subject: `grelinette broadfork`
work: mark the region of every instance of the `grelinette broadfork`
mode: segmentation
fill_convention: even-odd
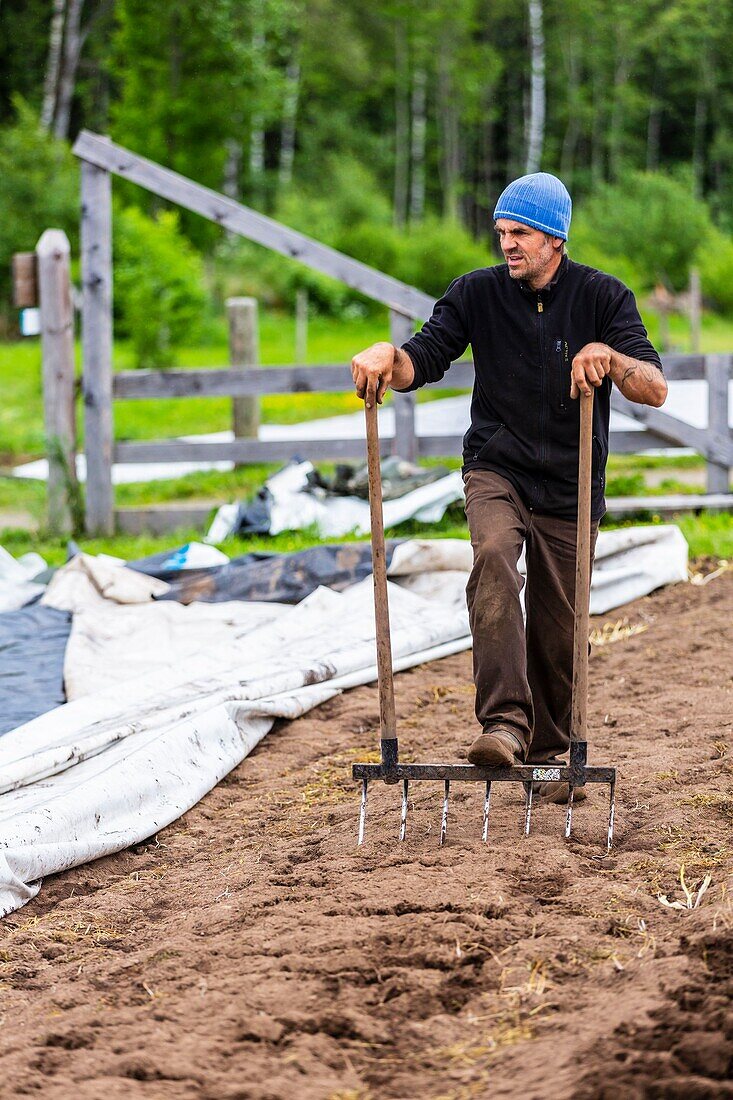
[[[591,564],[590,508],[591,500],[593,391],[587,396],[581,394],[575,606],[571,729],[569,764],[538,766],[529,764],[504,767],[480,767],[468,764],[407,764],[399,762],[391,652],[377,411],[377,404],[365,405],[374,587],[377,661],[380,714],[380,764],[354,763],[352,774],[361,784],[361,805],[358,836],[358,845],[364,842],[368,788],[370,780],[380,780],[390,785],[402,784],[401,816],[399,838],[404,841],[407,829],[409,784],[416,781],[439,780],[444,784],[440,844],[446,841],[450,788],[454,782],[479,782],[485,785],[482,838],[488,840],[490,803],[493,783],[520,782],[525,790],[524,835],[530,834],[534,783],[561,781],[570,784],[565,823],[565,838],[570,837],[572,829],[574,789],[587,784],[610,784],[610,796],[606,852],[611,850],[614,830],[616,767],[589,766],[587,762],[587,708],[589,605]]]

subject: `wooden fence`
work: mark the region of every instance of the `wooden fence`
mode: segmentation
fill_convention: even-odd
[[[82,160],[82,317],[83,385],[87,468],[86,523],[89,534],[111,534],[113,530],[166,529],[201,519],[201,508],[114,509],[111,470],[113,462],[138,463],[185,461],[281,462],[294,453],[313,459],[361,459],[364,454],[364,441],[351,439],[267,441],[243,437],[227,443],[174,441],[113,443],[113,400],[221,395],[238,398],[280,393],[337,392],[352,389],[348,364],[312,367],[250,368],[112,372],[112,305],[111,174],[121,176],[222,226],[305,264],[390,307],[391,340],[399,345],[414,331],[415,321],[430,316],[433,298],[217,193],[85,130],[75,142],[74,153]],[[730,468],[733,464],[733,438],[728,427],[728,387],[732,355],[698,356],[666,356],[665,369],[668,379],[706,379],[708,384],[708,429],[699,429],[660,410],[629,403],[615,391],[613,407],[645,425],[643,431],[611,433],[611,449],[627,453],[657,446],[691,447],[707,459],[709,504],[725,505]],[[461,437],[416,436],[414,394],[394,394],[395,438],[382,441],[383,450],[412,458],[460,453]],[[437,387],[470,389],[473,383],[472,363],[457,362]]]

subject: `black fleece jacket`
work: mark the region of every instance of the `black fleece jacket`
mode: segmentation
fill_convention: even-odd
[[[553,282],[538,292],[510,277],[505,264],[470,272],[453,281],[420,331],[402,346],[414,364],[415,378],[410,390],[440,379],[449,367],[471,345],[475,371],[470,426],[463,439],[464,471],[475,467],[493,470],[510,480],[530,509],[569,519],[576,518],[579,422],[579,403],[569,398],[572,359],[587,343],[598,341],[627,356],[652,363],[661,370],[660,358],[650,342],[631,291],[617,279],[564,257]],[[611,381],[608,375],[594,395],[592,518],[600,519],[605,511],[604,488],[608,449]]]

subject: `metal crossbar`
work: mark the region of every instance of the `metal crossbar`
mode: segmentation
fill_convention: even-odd
[[[440,844],[444,844],[447,834],[448,802],[451,784],[455,782],[477,782],[485,784],[482,840],[487,843],[492,785],[496,783],[522,783],[525,789],[524,834],[529,836],[535,784],[547,782],[565,782],[570,786],[565,825],[565,837],[571,837],[575,789],[590,784],[609,784],[610,791],[607,837],[607,852],[612,848],[615,817],[615,791],[617,775],[616,768],[611,766],[589,766],[581,762],[586,756],[587,742],[572,742],[570,763],[555,765],[522,765],[495,768],[456,764],[406,764],[396,763],[392,769],[385,769],[381,764],[357,763],[352,766],[352,777],[362,783],[362,792],[359,825],[359,844],[363,842],[365,831],[368,788],[369,781],[382,781],[389,785],[402,784],[402,794],[399,839],[404,842],[407,832],[409,783],[414,782],[443,780],[444,792]]]

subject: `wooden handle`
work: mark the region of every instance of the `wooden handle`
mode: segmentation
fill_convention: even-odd
[[[378,433],[378,409],[376,404],[365,404],[369,498],[370,508],[375,614],[380,724],[380,735],[382,742],[396,740],[396,724],[387,586],[386,556],[383,521],[379,438]],[[384,763],[385,753],[383,745],[382,752]]]
[[[589,606],[591,565],[591,505],[593,426],[593,389],[589,396],[580,395],[580,425],[575,595],[571,729],[570,733],[571,741],[587,741],[587,721]]]

